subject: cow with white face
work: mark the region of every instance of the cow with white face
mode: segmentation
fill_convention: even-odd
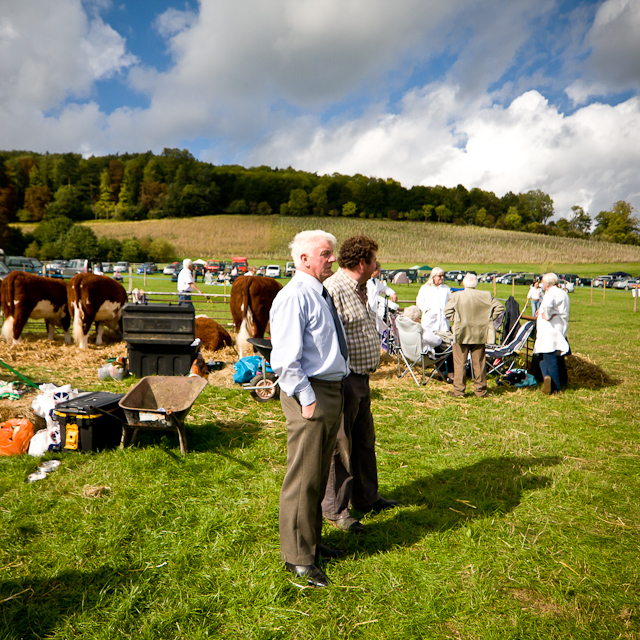
[[[49,340],[53,340],[55,326],[63,329],[66,344],[70,343],[69,329],[70,325],[70,317],[67,300],[67,287],[63,281],[20,271],[13,271],[5,277],[0,286],[0,292],[2,311],[5,319],[2,329],[2,334],[6,341],[14,345],[18,343],[25,325],[29,319],[44,319]]]
[[[72,278],[68,286],[68,303],[70,312],[73,319],[73,333],[74,341],[78,347],[86,349],[88,345],[88,335],[92,324],[96,322],[96,346],[101,345],[105,325],[114,331],[120,333],[120,327],[122,308],[127,301],[127,293],[123,286],[110,277],[84,273],[79,273]]]

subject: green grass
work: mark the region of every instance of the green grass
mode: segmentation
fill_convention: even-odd
[[[346,547],[349,557],[323,566],[335,585],[323,591],[297,587],[282,568],[278,549],[278,494],[287,461],[283,415],[277,403],[257,404],[242,390],[208,386],[195,404],[186,424],[190,453],[180,457],[177,437],[144,433],[136,447],[88,455],[61,454],[62,467],[41,483],[23,482],[38,462],[26,456],[0,459],[0,638],[162,639],[177,638],[447,638],[462,639],[637,638],[640,633],[640,534],[640,448],[638,444],[640,314],[633,314],[630,293],[607,291],[607,298],[580,289],[571,296],[570,340],[573,352],[616,382],[600,386],[589,376],[559,397],[546,397],[537,389],[514,390],[494,387],[489,399],[452,400],[440,382],[419,388],[410,380],[388,377],[372,383],[381,494],[401,501],[399,509],[363,518],[369,533],[357,538],[327,527],[325,543]],[[111,490],[101,497],[83,497],[84,485],[107,485]],[[415,297],[417,286],[398,287],[402,299]],[[501,287],[498,296],[510,294],[510,287]],[[526,288],[516,288],[521,303]]]

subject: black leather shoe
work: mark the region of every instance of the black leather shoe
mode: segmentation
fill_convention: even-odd
[[[328,547],[321,543],[316,545],[316,558],[326,558],[335,559],[343,557],[347,554],[346,550],[342,549]]]
[[[295,575],[302,578],[306,578],[309,585],[317,587],[327,587],[331,582],[323,572],[313,564],[309,565],[294,565],[285,561],[285,568]]]
[[[330,521],[334,526],[343,531],[351,533],[362,533],[367,532],[363,524],[351,515],[349,515],[342,518],[334,521]]]
[[[393,500],[389,500],[381,497],[375,502],[371,505],[362,510],[364,514],[371,512],[377,513],[384,510],[391,509],[398,506],[398,501]]]

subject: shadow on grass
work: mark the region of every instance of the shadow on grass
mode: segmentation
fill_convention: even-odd
[[[218,452],[227,452],[231,449],[249,447],[261,433],[261,423],[249,421],[218,421],[205,423],[197,425],[190,425],[187,418],[185,426],[187,446],[189,452],[203,451]],[[141,447],[159,445],[168,450],[172,448],[179,448],[179,441],[177,432],[163,431],[154,431],[149,429],[139,431],[136,441],[136,445]]]
[[[395,517],[376,522],[377,516],[369,516],[366,526],[368,534],[358,540],[366,552],[380,552],[396,546],[413,544],[429,533],[443,532],[481,518],[498,517],[514,510],[520,503],[524,492],[542,489],[548,486],[551,481],[548,477],[531,473],[531,468],[556,466],[562,459],[557,456],[537,457],[497,457],[487,458],[472,465],[456,469],[446,469],[398,488],[384,496],[400,501]],[[402,507],[418,507],[411,510]]]
[[[0,637],[10,640],[27,640],[52,636],[57,626],[67,618],[84,610],[106,605],[114,593],[121,590],[123,585],[131,583],[133,577],[142,574],[111,567],[104,567],[94,572],[68,571],[51,578],[44,577],[24,578],[0,581],[0,600],[2,614],[0,618]]]

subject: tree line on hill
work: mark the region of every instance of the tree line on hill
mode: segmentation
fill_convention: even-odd
[[[574,206],[572,218],[553,221],[554,209],[551,197],[539,189],[517,194],[510,192],[499,198],[493,193],[476,188],[432,186],[404,187],[396,180],[335,174],[323,176],[290,168],[281,169],[264,166],[249,168],[233,165],[217,166],[196,160],[187,150],[165,149],[159,156],[151,152],[83,158],[79,153],[41,154],[23,151],[0,151],[0,245],[12,253],[37,252],[39,258],[64,257],[67,252],[63,245],[82,232],[74,222],[97,219],[132,220],[190,217],[223,213],[296,216],[334,216],[438,222],[583,238],[592,238],[627,244],[640,244],[640,224],[631,205],[624,201],[617,201],[610,211],[600,211],[594,219],[580,206]],[[95,239],[98,259],[121,259],[122,243],[108,250]],[[7,224],[16,221],[41,223],[34,234],[23,235]],[[155,259],[147,252],[152,241],[136,240],[139,258]],[[166,255],[170,250],[165,246],[158,252]],[[64,234],[56,234],[63,226]]]

